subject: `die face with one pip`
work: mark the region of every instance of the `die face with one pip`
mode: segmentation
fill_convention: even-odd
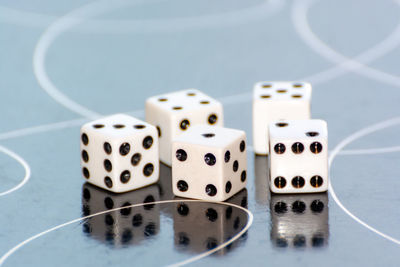
[[[270,188],[273,193],[310,193],[323,192],[328,189],[328,133],[326,121],[320,120],[295,120],[293,121],[283,121],[271,123],[269,127],[270,149],[270,153],[269,157],[270,163]]]
[[[295,120],[310,119],[310,113],[311,93],[312,89],[310,83],[300,82],[260,82],[255,84],[253,92],[253,145],[255,153],[259,155],[265,155],[269,153],[268,140],[268,126],[270,122],[280,120]]]
[[[218,127],[213,127],[205,125],[192,126],[186,133],[182,134],[173,142],[172,175],[172,183],[173,191],[176,196],[213,201],[224,201],[238,192],[246,186],[247,165],[246,152],[246,136],[243,131]]]
[[[171,167],[171,148],[173,140],[192,126],[199,124],[204,124],[212,126],[223,126],[223,108],[221,103],[214,99],[195,89],[190,89],[152,97],[147,99],[145,111],[146,115],[146,121],[151,124],[157,127],[160,147],[160,160],[167,165]]]
[[[118,114],[87,123],[81,127],[81,165],[84,178],[90,183],[113,192],[124,192],[143,187],[158,182],[159,176],[158,143],[157,131],[155,127],[147,123],[124,114]]]

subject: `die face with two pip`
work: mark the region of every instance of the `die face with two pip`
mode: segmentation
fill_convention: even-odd
[[[272,122],[269,127],[270,149],[269,162],[270,160],[270,188],[273,193],[310,193],[323,192],[327,190],[329,181],[328,154],[328,132],[326,122],[322,120],[293,120],[288,121]]]
[[[158,143],[157,131],[155,127],[147,123],[127,115],[121,114],[117,114],[90,122],[82,126],[81,131],[81,165],[84,178],[90,183],[113,192],[124,192],[143,187],[158,182],[159,176]]]
[[[171,148],[173,139],[186,131],[191,127],[198,124],[204,124],[212,126],[223,126],[223,108],[221,103],[198,90],[194,89],[190,89],[156,96],[147,99],[145,109],[146,117],[146,121],[156,127],[158,131],[160,150],[160,160],[167,165],[171,167]]]
[[[265,155],[269,153],[268,140],[268,126],[270,122],[280,120],[295,120],[310,119],[310,108],[312,87],[309,83],[301,82],[260,82],[255,84],[253,92],[253,142],[254,152],[259,155]]]
[[[213,201],[224,201],[246,187],[247,173],[246,144],[246,136],[243,131],[219,127],[213,127],[205,125],[198,125],[192,127],[185,133],[177,137],[173,143],[172,154],[173,152],[172,165],[172,182],[173,192],[176,196]]]

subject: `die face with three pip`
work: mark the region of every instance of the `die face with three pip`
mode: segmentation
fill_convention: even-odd
[[[269,162],[270,160],[270,188],[273,193],[310,193],[323,192],[327,190],[329,181],[328,154],[328,133],[326,121],[321,120],[292,120],[271,123],[269,127],[270,149]]]
[[[185,133],[177,137],[173,143],[172,154],[172,180],[173,192],[176,196],[213,201],[224,201],[246,187],[247,173],[246,144],[246,136],[244,131],[237,130],[220,127],[213,127],[205,125],[198,125],[192,127]]]
[[[167,165],[171,167],[171,148],[173,139],[186,131],[191,127],[195,125],[202,124],[213,126],[223,126],[223,108],[221,103],[198,90],[194,89],[190,89],[156,96],[146,99],[145,111],[146,115],[146,121],[156,127],[158,131],[160,150],[160,160]]]
[[[159,178],[158,142],[157,131],[155,127],[147,123],[127,115],[121,114],[110,116],[87,123],[81,127],[81,165],[84,178],[90,183],[110,191],[120,193],[143,187],[157,182]]]
[[[301,82],[260,82],[255,84],[253,92],[253,144],[254,152],[259,155],[265,155],[269,153],[268,140],[268,126],[270,122],[280,120],[295,120],[310,119],[310,108],[312,87],[309,83]]]

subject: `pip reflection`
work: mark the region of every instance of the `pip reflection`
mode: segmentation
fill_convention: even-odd
[[[285,195],[271,194],[270,210],[272,223],[271,232],[271,240],[274,246],[278,248],[320,248],[328,245],[329,233],[329,220],[328,197],[327,193],[321,193],[317,194],[307,194]]]
[[[160,213],[158,205],[152,204],[146,204],[136,207],[129,207],[105,213],[88,218],[83,223],[83,232],[92,238],[115,248],[137,244],[158,234],[160,230]],[[158,185],[154,185],[126,193],[120,194],[109,192],[89,184],[85,183],[82,189],[82,207],[83,217],[100,212],[141,203],[148,203],[158,201],[160,198]]]

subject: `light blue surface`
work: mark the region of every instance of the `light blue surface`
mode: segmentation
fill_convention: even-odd
[[[308,30],[293,20],[302,10],[297,7],[308,2],[303,0],[285,1],[238,0],[198,1],[109,1],[102,12],[95,11],[105,1],[70,1],[66,2],[21,0],[0,2],[0,111],[3,121],[0,126],[1,135],[10,131],[82,118],[80,114],[67,109],[49,96],[38,83],[33,66],[35,47],[47,29],[65,15],[85,5],[89,5],[71,18],[83,20],[79,25],[66,29],[48,47],[45,68],[47,75],[58,89],[73,101],[100,114],[127,112],[143,117],[144,99],[155,94],[195,87],[224,102],[225,126],[246,130],[251,145],[251,91],[254,83],[263,80],[294,80],[308,78],[313,85],[312,117],[328,120],[330,149],[334,149],[344,138],[365,127],[399,116],[400,84],[348,71],[332,79],[318,80],[313,75],[333,67],[336,63],[318,54],[333,50],[347,57],[356,57],[389,37],[394,46],[367,65],[397,77],[400,51],[396,44],[400,36],[395,30],[399,21],[400,6],[391,0],[312,1],[308,14],[308,22],[314,34],[332,49],[310,46],[309,39],[304,40],[296,29]],[[254,223],[245,236],[229,252],[207,257],[192,264],[198,266],[295,266],[397,266],[399,245],[369,230],[345,214],[329,195],[329,219],[325,246],[316,248],[309,243],[303,248],[278,248],[272,232],[275,213],[271,210],[266,181],[266,158],[254,156],[248,151],[248,208],[254,215]],[[7,147],[25,159],[32,169],[31,179],[21,189],[0,198],[1,217],[0,250],[1,255],[24,240],[49,228],[82,216],[82,180],[79,162],[79,124],[71,127],[0,140],[0,145]],[[175,245],[174,204],[157,205],[160,229],[155,236],[123,248],[115,248],[83,232],[82,223],[73,224],[41,237],[18,250],[5,261],[5,266],[96,266],[167,265],[195,256],[202,252],[183,252]],[[337,155],[331,169],[331,181],[339,200],[354,214],[371,226],[395,239],[400,239],[398,203],[400,182],[399,152],[356,155]],[[358,139],[346,147],[346,151],[398,146],[399,124]],[[0,192],[19,184],[25,171],[13,158],[0,154]],[[169,169],[164,168],[159,199],[172,199]],[[134,191],[131,200],[140,202]],[[316,222],[322,218],[317,216],[309,218]],[[220,235],[229,229],[221,227]]]

